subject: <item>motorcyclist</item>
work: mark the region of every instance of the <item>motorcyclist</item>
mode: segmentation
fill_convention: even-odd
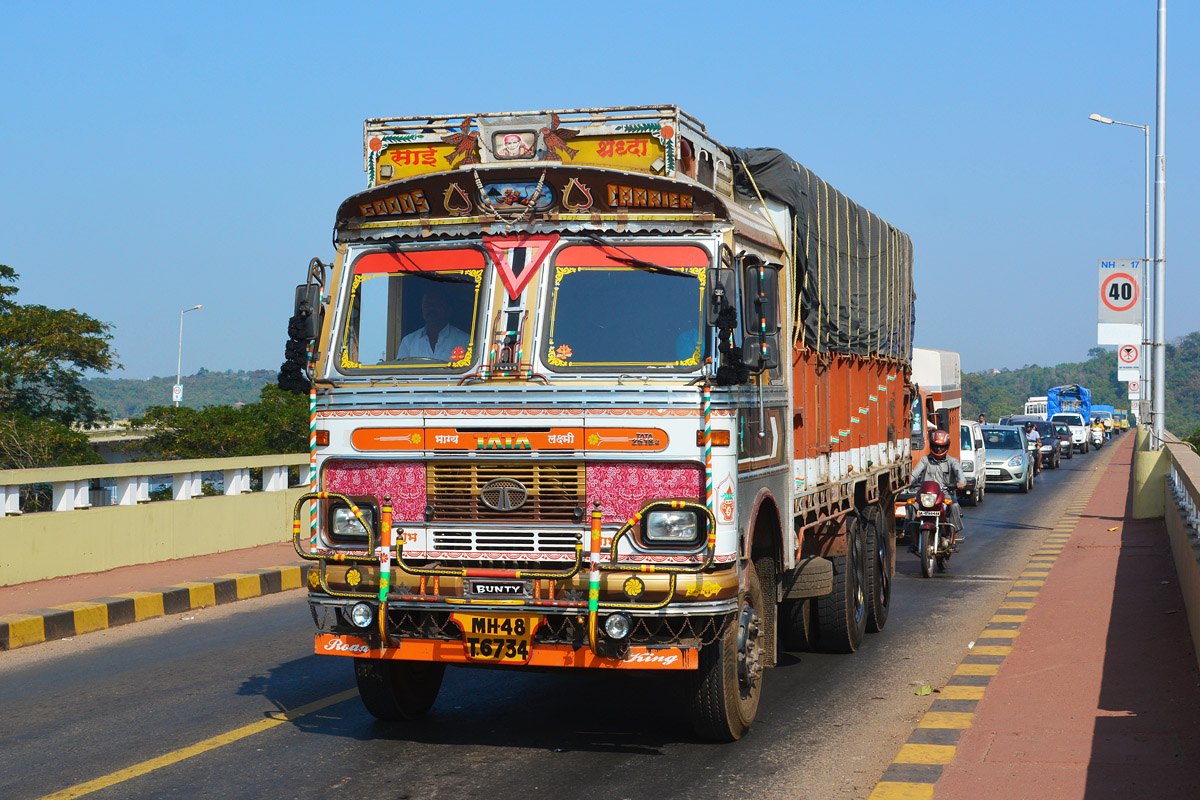
[[[1042,457],[1040,439],[1040,433],[1034,423],[1030,422],[1026,426],[1026,437],[1030,444],[1035,473],[1040,472]]]
[[[948,455],[952,437],[946,431],[938,430],[930,436],[930,453],[922,457],[912,472],[912,486],[919,487],[922,481],[933,481],[943,487],[951,502],[947,515],[948,521],[958,535],[958,541],[964,540],[961,534],[963,527],[961,509],[957,501],[957,490],[965,489],[965,477],[959,460]],[[917,554],[917,541],[910,544],[909,551]]]

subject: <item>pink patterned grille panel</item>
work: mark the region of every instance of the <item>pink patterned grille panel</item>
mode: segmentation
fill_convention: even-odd
[[[390,496],[393,507],[393,519],[397,522],[412,522],[423,521],[426,502],[426,471],[424,462],[339,461],[327,462],[323,474],[323,490],[350,495],[367,495],[375,497],[380,504],[385,496]]]
[[[701,466],[690,464],[597,463],[586,465],[587,507],[589,514],[595,500],[601,503],[602,521],[607,524],[622,524],[634,515],[649,499],[701,499],[703,472]]]

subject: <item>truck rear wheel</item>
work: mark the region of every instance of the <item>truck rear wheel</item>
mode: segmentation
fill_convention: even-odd
[[[867,508],[864,523],[867,536],[866,546],[868,555],[870,597],[867,606],[866,631],[872,633],[883,631],[889,615],[895,557],[894,538],[890,533],[882,512],[879,506],[873,505]]]
[[[357,684],[361,700],[370,714],[381,720],[414,720],[426,714],[432,706],[440,690],[446,664],[425,662],[381,660],[354,658],[354,665]]]
[[[856,651],[862,643],[867,621],[867,555],[864,529],[857,521],[845,520],[847,555],[829,558],[833,565],[834,587],[830,594],[817,598],[819,647],[822,651],[834,653],[851,653]]]
[[[757,569],[752,566],[747,573],[748,589],[741,599],[738,613],[727,624],[719,639],[699,650],[699,670],[687,673],[686,680],[690,719],[694,732],[702,738],[723,742],[735,741],[745,735],[756,716],[761,693],[764,642],[762,635],[764,599]]]

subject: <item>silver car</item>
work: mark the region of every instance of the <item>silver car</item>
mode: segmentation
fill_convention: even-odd
[[[1024,493],[1031,491],[1034,484],[1034,465],[1028,447],[1029,443],[1021,426],[984,425],[981,429],[987,453],[986,464],[986,478],[989,488],[995,486],[1012,486]]]

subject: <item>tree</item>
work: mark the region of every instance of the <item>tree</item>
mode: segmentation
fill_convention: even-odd
[[[0,265],[0,415],[8,417],[20,414],[30,418],[52,420],[64,425],[79,424],[89,425],[107,419],[107,414],[97,406],[91,394],[81,383],[84,368],[105,372],[119,367],[109,343],[111,326],[74,309],[54,309],[41,305],[22,305],[11,301],[18,288],[4,283],[14,283],[19,275],[7,265]]]
[[[308,397],[280,391],[275,385],[269,384],[260,389],[260,401],[237,408],[232,406],[208,406],[202,409],[170,406],[151,406],[142,417],[131,420],[131,427],[147,429],[149,436],[134,446],[150,460],[227,457],[306,452],[308,448]]]
[[[74,425],[91,425],[108,418],[81,381],[83,369],[106,371],[118,366],[110,346],[110,326],[73,309],[54,309],[41,305],[23,305],[15,302],[17,272],[6,265],[0,265],[0,469],[58,466],[101,462],[83,434],[70,428]]]

